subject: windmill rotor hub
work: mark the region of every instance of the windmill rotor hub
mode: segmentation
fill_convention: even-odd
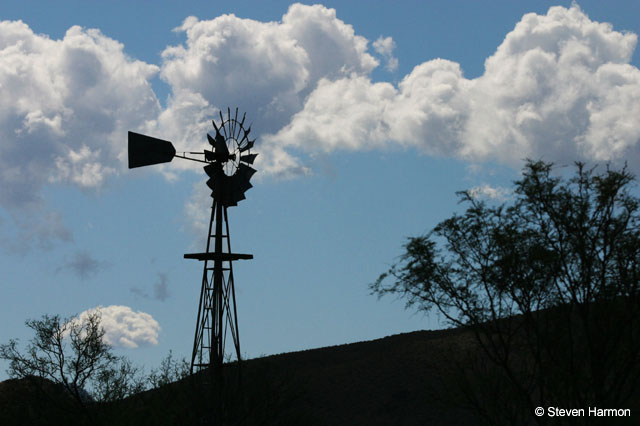
[[[239,150],[239,146],[237,141],[235,137],[231,136],[226,140],[227,146],[229,153],[223,161],[225,163],[226,163],[223,169],[227,176],[233,175],[238,168],[240,160]]]

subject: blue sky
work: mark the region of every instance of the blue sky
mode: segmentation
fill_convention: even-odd
[[[120,353],[150,368],[169,352],[188,357],[192,348],[202,264],[182,259],[184,253],[201,251],[210,201],[202,169],[177,159],[168,165],[132,170],[126,169],[126,131],[133,130],[172,140],[179,150],[202,150],[211,117],[219,108],[238,107],[253,121],[260,161],[247,199],[229,210],[233,250],[254,254],[254,260],[236,264],[235,274],[242,353],[250,357],[372,339],[397,333],[443,326],[438,317],[404,311],[404,301],[372,297],[366,287],[400,255],[405,238],[425,232],[460,208],[454,191],[472,189],[481,197],[503,201],[526,156],[570,165],[574,160],[620,163],[626,159],[634,172],[640,171],[640,65],[636,48],[640,11],[638,2],[470,2],[328,2],[314,6],[284,2],[169,2],[25,1],[4,5],[0,11],[0,304],[0,342],[31,337],[23,322],[49,312],[69,316],[102,306],[111,341]]]

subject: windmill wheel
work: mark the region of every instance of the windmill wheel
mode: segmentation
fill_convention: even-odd
[[[234,117],[232,118],[230,108],[227,115],[226,119],[220,110],[220,125],[216,124],[215,120],[211,120],[215,131],[215,138],[208,134],[207,135],[209,142],[214,148],[214,155],[212,159],[220,163],[224,172],[228,176],[233,176],[239,168],[241,163],[252,164],[258,154],[251,154],[250,150],[255,143],[255,139],[251,140],[249,136],[252,127],[244,128],[245,124],[246,112],[243,116],[241,120],[238,120],[238,109],[236,108]]]
[[[205,172],[212,178],[207,183],[212,190],[212,196],[226,206],[235,206],[239,200],[244,199],[244,192],[252,187],[249,181],[255,171],[251,166],[258,154],[251,154],[251,149],[255,143],[255,139],[251,140],[249,135],[252,127],[244,128],[246,114],[243,114],[242,120],[238,120],[238,109],[236,108],[234,117],[228,108],[226,120],[221,110],[219,126],[213,119],[212,121],[216,136],[206,135],[214,151],[205,151],[205,158],[210,164],[205,167]]]

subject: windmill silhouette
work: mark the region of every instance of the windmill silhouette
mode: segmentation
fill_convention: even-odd
[[[207,135],[207,140],[213,149],[200,152],[185,152],[178,154],[171,142],[132,132],[128,133],[129,169],[172,161],[174,157],[205,163],[204,169],[209,178],[206,183],[211,190],[213,200],[207,238],[206,251],[202,253],[185,254],[184,258],[204,261],[203,274],[191,362],[191,373],[210,367],[220,372],[225,356],[225,343],[228,331],[231,335],[237,360],[241,360],[233,268],[233,261],[252,259],[252,254],[232,253],[227,209],[245,198],[245,192],[252,187],[250,180],[256,170],[251,167],[257,155],[251,152],[256,139],[250,140],[251,127],[244,128],[246,113],[239,121],[237,107],[233,118],[228,108],[226,119],[220,111],[220,125],[212,120],[216,136]]]

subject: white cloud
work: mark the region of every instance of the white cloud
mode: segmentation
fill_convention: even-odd
[[[136,348],[140,346],[158,344],[158,334],[160,330],[159,324],[150,314],[143,312],[135,312],[130,307],[118,305],[111,305],[106,307],[100,306],[89,309],[81,313],[77,318],[82,324],[91,313],[99,312],[101,318],[100,323],[105,331],[105,342],[114,347]]]
[[[498,156],[502,161],[512,163],[526,156],[551,160],[616,160],[627,156],[636,157],[640,140],[640,123],[634,118],[640,116],[640,70],[628,64],[637,42],[636,34],[613,31],[610,25],[591,21],[575,4],[569,9],[553,6],[546,15],[526,14],[493,55],[485,63],[485,73],[476,83],[472,93],[475,104],[466,128],[464,155],[475,157]]]
[[[116,169],[112,167],[105,167],[100,161],[100,149],[93,151],[83,144],[77,152],[70,148],[66,158],[59,156],[55,158],[56,173],[49,177],[49,182],[71,182],[81,187],[89,188],[101,186],[105,178],[116,173]]]
[[[185,227],[188,232],[192,234],[193,238],[191,249],[198,252],[202,251],[206,246],[206,238],[211,212],[212,205],[211,190],[205,185],[205,181],[203,180],[193,184],[191,193],[189,199],[186,203],[183,210],[185,219]]]
[[[305,156],[342,150],[410,148],[431,155],[457,157],[480,163],[488,159],[519,167],[524,157],[555,161],[627,159],[634,169],[640,165],[640,70],[629,64],[638,36],[614,31],[610,25],[592,21],[577,7],[552,7],[546,15],[526,14],[487,60],[482,77],[466,79],[459,64],[439,58],[419,64],[397,84],[371,81],[370,74],[380,63],[370,54],[368,41],[337,17],[334,8],[293,4],[278,22],[260,22],[227,14],[208,21],[190,17],[176,30],[186,35],[186,43],[165,48],[160,68],[125,56],[122,44],[97,31],[71,27],[60,41],[36,34],[23,22],[0,21],[0,84],[4,96],[0,100],[0,204],[18,226],[16,241],[39,241],[42,246],[73,237],[57,213],[46,213],[41,190],[47,184],[67,184],[86,189],[98,188],[126,162],[126,130],[134,130],[173,141],[179,150],[201,149],[212,118],[227,105],[246,111],[258,140],[257,176],[287,177],[311,173]],[[159,72],[172,90],[166,109],[162,110],[148,81]],[[395,43],[391,37],[379,37],[371,47],[392,68]],[[199,166],[179,161],[155,168],[171,179],[181,167],[201,171]],[[194,212],[201,207],[192,202],[185,208],[199,227],[203,220]],[[41,217],[48,217],[53,227],[45,226]]]
[[[546,15],[526,14],[486,63],[484,74],[477,79],[466,79],[457,63],[441,59],[432,60],[416,66],[396,87],[386,83],[373,83],[366,74],[353,74],[340,78],[322,80],[306,100],[304,108],[294,115],[290,123],[275,134],[264,137],[270,144],[314,152],[330,152],[337,149],[362,150],[389,146],[414,147],[428,154],[458,157],[476,162],[490,159],[516,166],[526,157],[557,161],[597,161],[627,159],[634,168],[640,165],[640,71],[629,63],[638,38],[635,34],[615,32],[610,25],[592,21],[575,5],[570,8],[552,7]],[[377,48],[384,52],[388,43],[380,41]]]
[[[380,148],[384,146],[389,135],[389,126],[384,120],[385,112],[396,95],[396,89],[388,83],[380,83],[372,84],[367,77],[356,75],[332,81],[324,79],[319,82],[317,89],[313,91],[307,100],[304,109],[293,117],[292,122],[281,130],[275,137],[267,135],[264,139],[264,144],[278,146],[299,148],[311,152],[329,152],[337,149],[354,150]]]
[[[164,64],[161,75],[171,86],[175,94],[198,94],[205,103],[203,106],[216,106],[223,109],[228,105],[250,105],[268,115],[277,115],[279,109],[291,109],[290,103],[296,103],[296,94],[306,86],[308,75],[308,55],[275,23],[264,23],[252,20],[238,18],[233,15],[224,15],[209,21],[200,21],[193,17],[186,19],[179,29],[187,34],[187,44],[167,48],[163,53]],[[256,110],[251,116],[256,117]]]
[[[205,131],[212,129],[207,121],[198,117],[212,117],[213,113],[228,106],[238,106],[260,132],[275,132],[288,123],[292,115],[303,108],[305,99],[316,87],[319,81],[325,78],[336,79],[352,75],[367,75],[379,64],[367,51],[367,40],[355,34],[354,29],[336,17],[336,11],[320,5],[309,6],[293,3],[280,22],[263,22],[226,15],[210,20],[201,21],[194,17],[187,18],[177,30],[186,34],[186,44],[166,48],[163,54],[162,78],[171,86],[173,93],[167,110],[163,112],[158,125],[166,133],[175,132],[175,137],[186,150],[202,144]],[[262,150],[256,165],[264,172],[279,175],[305,174],[309,170],[279,146]],[[184,99],[191,99],[191,107],[188,114],[180,114]],[[194,129],[194,123],[206,123],[205,127]]]
[[[100,186],[106,177],[117,173],[126,159],[126,131],[158,116],[159,105],[148,80],[159,71],[159,67],[134,60],[125,55],[121,44],[93,29],[86,30],[78,26],[70,27],[62,40],[53,40],[44,35],[36,34],[22,21],[1,21],[0,26],[0,85],[3,95],[0,100],[0,206],[8,211],[22,231],[16,240],[25,240],[32,229],[39,229],[41,210],[46,210],[41,195],[42,188],[49,183],[66,183],[82,188],[94,188]],[[58,235],[41,234],[41,238],[54,241],[67,234],[68,230]]]
[[[397,70],[398,64],[398,60],[393,55],[393,50],[395,49],[396,45],[391,37],[384,37],[380,36],[373,44],[375,51],[382,56],[386,61],[385,67],[388,71],[392,72]]]
[[[474,198],[487,198],[492,200],[503,201],[507,199],[512,193],[510,189],[502,187],[494,187],[488,184],[482,184],[484,185],[477,186],[468,190],[469,195]]]
[[[320,78],[336,78],[353,73],[362,74],[368,74],[378,65],[378,61],[367,52],[367,46],[368,42],[364,37],[356,35],[352,26],[345,23],[337,18],[335,9],[327,8],[321,5],[306,6],[299,4],[293,4],[282,18],[282,29],[304,49],[309,59],[309,67],[310,81],[308,85],[311,89]]]

